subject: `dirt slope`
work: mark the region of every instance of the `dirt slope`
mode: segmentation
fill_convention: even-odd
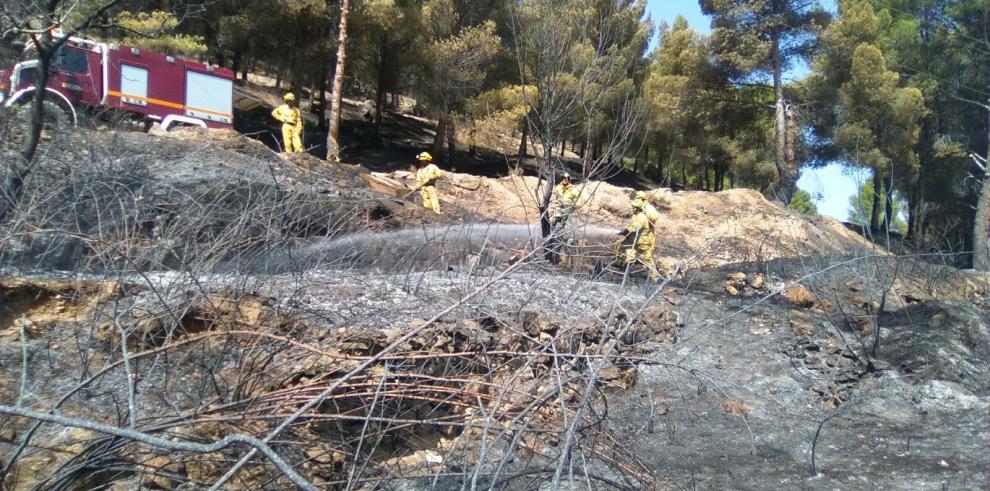
[[[849,255],[876,248],[836,220],[823,216],[807,217],[769,201],[752,189],[736,189],[716,193],[697,191],[672,192],[669,188],[649,190],[652,203],[665,215],[659,233],[658,260],[668,268],[699,252],[693,266],[706,267],[745,262],[758,262],[791,257]],[[537,178],[529,176],[490,178],[448,172],[448,179],[440,184],[441,200],[453,215],[469,215],[489,220],[517,223],[537,222],[539,214],[534,191],[540,184]],[[576,227],[586,226],[623,227],[631,214],[628,197],[635,190],[599,181],[581,183],[582,197],[571,223]],[[400,196],[413,186],[411,172],[398,171],[390,173],[374,173],[370,181],[374,181],[374,190]]]

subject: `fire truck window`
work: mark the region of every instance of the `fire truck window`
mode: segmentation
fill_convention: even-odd
[[[37,80],[37,70],[34,68],[21,69],[19,76],[20,78],[20,85],[25,86],[34,84]]]
[[[88,61],[85,52],[74,49],[64,48],[60,50],[56,63],[56,66],[61,69],[73,73],[80,73],[84,74],[89,72]]]

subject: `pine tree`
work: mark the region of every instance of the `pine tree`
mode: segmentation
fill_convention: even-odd
[[[805,215],[817,215],[818,213],[817,207],[814,202],[810,193],[801,189],[797,189],[793,195],[788,207]]]
[[[953,38],[961,62],[956,80],[960,81],[956,87],[954,98],[982,112],[983,124],[975,125],[970,145],[966,148],[976,182],[981,183],[975,195],[976,203],[976,212],[973,222],[972,244],[974,268],[984,271],[990,270],[990,177],[986,166],[990,158],[990,3],[985,0],[959,0],[948,7],[954,21]]]
[[[881,195],[885,189],[889,197],[894,191],[898,176],[915,176],[918,170],[918,159],[914,147],[919,139],[921,118],[926,114],[923,95],[916,87],[900,87],[900,74],[888,69],[885,57],[879,46],[879,19],[868,0],[842,0],[840,4],[841,18],[830,26],[823,35],[824,52],[816,63],[817,79],[810,83],[827,89],[819,91],[831,115],[824,119],[830,123],[822,131],[834,143],[838,158],[851,164],[871,168],[873,176],[873,203],[869,225],[875,232],[881,223],[889,223],[894,210],[889,207],[880,207]],[[887,217],[880,221],[881,211]]]
[[[810,0],[699,0],[703,12],[712,16],[712,41],[715,53],[722,65],[740,81],[748,81],[755,75],[765,75],[771,79],[774,93],[774,125],[773,129],[774,159],[778,175],[778,182],[773,192],[775,199],[787,204],[796,187],[801,163],[797,162],[791,149],[797,137],[788,124],[789,103],[785,97],[783,75],[797,57],[808,56],[815,45],[815,29],[827,16],[818,6],[818,2]]]

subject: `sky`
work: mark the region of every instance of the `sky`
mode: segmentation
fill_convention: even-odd
[[[870,178],[869,174],[851,169],[839,164],[831,164],[821,169],[804,169],[798,182],[799,188],[809,192],[815,200],[819,213],[844,221],[846,220],[849,207],[849,198],[858,190],[858,184]],[[648,11],[655,24],[665,21],[670,25],[678,15],[685,17],[691,27],[699,32],[710,33],[710,19],[701,12],[698,0],[647,0]],[[807,74],[809,68],[802,63],[786,74],[787,79],[798,79]],[[824,0],[825,5],[835,7],[831,0]]]

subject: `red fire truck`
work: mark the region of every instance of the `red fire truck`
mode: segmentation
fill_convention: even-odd
[[[116,47],[79,37],[70,37],[64,44],[53,61],[46,88],[46,106],[49,101],[65,114],[72,124],[78,123],[83,112],[89,109],[117,109],[136,115],[148,122],[158,122],[167,130],[174,125],[189,125],[213,128],[230,128],[233,123],[233,71],[129,46]],[[19,62],[11,68],[0,69],[0,103],[9,108],[28,103],[35,92],[37,59]]]

